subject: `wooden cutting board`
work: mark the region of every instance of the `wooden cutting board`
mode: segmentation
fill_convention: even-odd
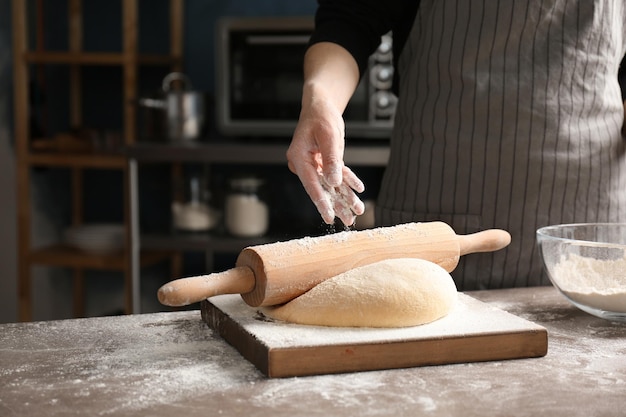
[[[488,305],[465,294],[459,293],[458,302],[449,315],[435,322],[415,327],[391,329],[357,328],[336,328],[299,325],[270,320],[257,308],[251,307],[244,302],[239,295],[224,295],[213,297],[201,303],[202,319],[214,330],[268,377],[285,377],[436,365],[457,363],[539,357],[547,353],[547,330],[541,326]]]

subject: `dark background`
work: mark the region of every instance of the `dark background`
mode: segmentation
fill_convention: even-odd
[[[214,70],[215,23],[221,16],[292,16],[313,15],[316,5],[316,0],[239,0],[235,1],[209,0],[186,0],[184,21],[184,72],[191,78],[193,89],[203,92],[211,103],[215,89]],[[12,49],[11,0],[0,0],[0,142],[3,154],[0,161],[6,171],[2,196],[7,200],[0,214],[2,224],[9,225],[0,234],[3,253],[0,280],[2,307],[0,322],[14,321],[16,305],[16,251],[13,126]],[[229,177],[244,171],[264,176],[267,180],[271,210],[270,227],[278,239],[301,229],[304,233],[323,233],[325,227],[295,176],[284,166],[211,166],[209,179],[215,203],[218,207]],[[69,170],[38,168],[32,172],[33,241],[35,245],[58,241],[71,219]],[[86,66],[82,68],[83,84],[83,121],[86,128],[115,131],[122,128],[122,69],[115,66]],[[46,65],[42,76],[37,75],[34,67],[31,86],[32,132],[34,136],[49,137],[69,129],[68,68],[63,65]],[[139,167],[141,232],[171,231],[171,192],[173,186],[167,164],[151,164]],[[121,2],[109,0],[83,0],[84,16],[84,51],[120,52],[122,43]],[[85,173],[85,220],[93,222],[121,222],[123,218],[123,190],[122,173],[118,171],[92,170]],[[35,320],[71,317],[71,276],[66,269],[34,268]],[[169,9],[167,0],[139,0],[139,50],[144,53],[166,53],[169,46]],[[121,278],[108,276],[115,273],[89,272],[87,283],[87,315],[115,314],[123,304]],[[68,45],[67,0],[45,0],[45,48],[49,50],[66,50]],[[158,311],[155,294],[156,288],[169,279],[168,268],[160,266],[142,271],[142,310]],[[169,68],[140,67],[138,96],[152,95],[159,91],[162,78],[169,72]],[[185,275],[206,274],[204,253],[185,253]],[[369,186],[365,198],[373,198],[381,171],[354,167]],[[215,257],[214,270],[232,268],[236,254],[223,253]],[[207,169],[200,165],[187,165],[186,172]],[[35,34],[32,14],[30,41],[34,49]],[[35,0],[28,0],[30,10],[34,11]],[[269,139],[288,142],[290,137]],[[212,132],[202,140],[212,140]],[[208,123],[212,127],[212,111]]]

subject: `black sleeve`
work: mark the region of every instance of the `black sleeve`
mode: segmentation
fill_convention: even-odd
[[[408,29],[412,25],[419,0],[318,0],[318,7],[315,18],[315,29],[309,44],[325,41],[339,44],[351,53],[357,62],[361,75],[366,71],[369,56],[376,50],[380,42],[381,36],[390,31],[394,31],[394,51],[399,50],[398,45],[403,45],[408,33]],[[399,31],[404,28],[405,34],[399,34],[397,41],[394,28]]]

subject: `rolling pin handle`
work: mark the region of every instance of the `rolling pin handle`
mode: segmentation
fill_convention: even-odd
[[[510,234],[507,231],[499,229],[491,229],[467,235],[458,235],[459,251],[461,256],[471,253],[482,252],[490,252],[499,250],[509,245],[511,238]]]
[[[157,295],[160,302],[165,305],[169,306],[178,307],[192,304],[216,295],[229,294],[241,294],[249,292],[253,290],[255,286],[255,275],[251,268],[244,266],[240,266],[222,272],[205,275],[179,279],[169,282],[161,287],[158,291]]]

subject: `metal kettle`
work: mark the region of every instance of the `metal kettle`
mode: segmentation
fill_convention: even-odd
[[[139,105],[149,108],[161,110],[165,112],[166,127],[168,140],[176,141],[192,141],[198,139],[202,133],[205,121],[205,107],[204,96],[200,92],[191,90],[191,83],[189,77],[182,73],[178,72],[172,72],[164,77],[162,84],[162,89],[164,93],[164,99],[146,98],[139,99]],[[182,82],[182,89],[172,89],[172,84],[176,81]]]

